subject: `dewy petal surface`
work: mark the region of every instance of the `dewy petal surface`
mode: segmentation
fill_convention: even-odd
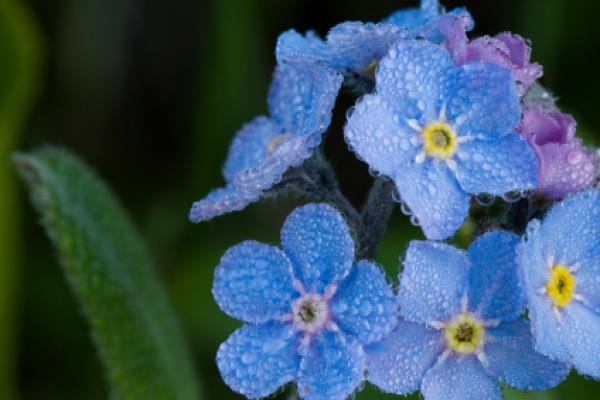
[[[350,274],[340,285],[332,301],[331,308],[334,320],[342,331],[358,339],[360,343],[365,344],[380,340],[390,332],[396,323],[397,319],[397,310],[396,299],[391,289],[386,281],[384,272],[375,264],[369,261],[364,260],[357,263],[352,269]]]
[[[310,204],[293,211],[288,217],[284,224],[281,234],[282,247],[292,262],[295,275],[304,285],[307,290],[323,290],[326,285],[340,281],[347,276],[354,261],[354,244],[347,225],[341,214],[330,206],[322,204]]]
[[[450,55],[442,46],[430,43],[426,41],[406,40],[392,46],[387,56],[383,58],[376,72],[376,90],[381,97],[397,114],[401,120],[418,119],[425,123],[437,118],[441,107],[440,97],[446,75],[454,68]]]
[[[516,134],[510,134],[494,141],[474,140],[460,145],[460,152],[456,159],[457,163],[456,176],[463,190],[469,193],[485,193],[500,195],[512,191],[533,189],[537,186],[539,166],[534,152],[523,138]]]
[[[426,323],[434,321],[445,321],[460,311],[460,303],[467,290],[468,275],[471,264],[465,252],[452,246],[441,243],[420,241],[411,241],[409,245],[404,263],[404,269],[400,278],[399,294],[400,314],[408,321],[420,323]]]
[[[229,150],[228,157],[224,167],[223,173],[225,178],[228,183],[232,183],[236,175],[244,172],[249,169],[254,168],[267,157],[268,144],[270,139],[279,134],[283,133],[280,126],[265,116],[260,116],[243,126],[238,132],[234,138]]]
[[[423,380],[421,388],[421,392],[426,400],[502,400],[502,394],[499,387],[486,372],[477,359],[473,356],[469,356],[462,358],[454,357],[450,357],[444,362],[435,366],[428,371]]]
[[[404,165],[413,161],[418,149],[409,141],[415,134],[413,129],[406,125],[406,121],[397,121],[393,113],[378,95],[365,95],[357,104],[345,127],[345,139],[356,154],[373,168],[381,173],[391,176]]]
[[[354,392],[362,382],[365,368],[365,357],[363,349],[358,343],[349,341],[340,335],[329,332],[324,332],[311,343],[306,356],[302,359],[298,381],[298,391],[301,397],[306,400],[344,400]]]
[[[290,324],[284,324],[277,322],[271,322],[261,325],[247,325],[234,332],[219,348],[216,361],[220,372],[226,384],[235,391],[249,398],[259,398],[269,396],[281,386],[297,378],[300,364],[300,357],[297,350],[299,339],[299,334],[293,332]]]
[[[314,31],[308,31],[303,35],[292,29],[282,33],[278,38],[276,45],[276,58],[278,62],[290,62],[301,61],[324,62],[328,61],[329,57],[326,44]]]
[[[402,200],[417,218],[427,238],[433,240],[443,240],[453,235],[463,223],[468,213],[470,196],[461,189],[454,175],[445,164],[426,161],[422,164],[411,164],[398,170],[393,178]]]
[[[600,315],[578,302],[572,302],[565,308],[564,317],[565,343],[572,358],[565,361],[570,361],[580,374],[589,376],[595,379],[600,379]]]
[[[331,57],[330,62],[334,68],[347,68],[357,70],[361,70],[367,67],[374,62],[378,62],[387,52],[391,45],[399,41],[408,37],[408,32],[396,24],[382,23],[365,23],[354,21],[339,24],[332,28],[327,36],[327,44],[329,53]]]
[[[252,323],[261,323],[283,315],[290,311],[292,302],[298,295],[293,286],[292,279],[292,270],[290,262],[283,252],[276,247],[252,241],[247,241],[229,249],[224,255],[215,271],[215,279],[213,285],[213,294],[221,309],[231,316]]]
[[[506,321],[514,320],[520,316],[524,310],[526,302],[524,291],[520,282],[518,266],[516,260],[516,248],[521,239],[515,234],[501,231],[493,231],[484,234],[476,239],[468,249],[468,254],[473,266],[470,272],[468,297],[470,309],[480,314],[485,319],[496,319]]]
[[[423,376],[434,364],[445,348],[439,332],[425,327],[424,325],[400,321],[396,330],[382,341],[367,347],[367,362],[368,380],[385,392],[403,395],[411,393],[419,389]]]
[[[194,203],[189,213],[189,220],[195,223],[209,220],[215,217],[234,211],[238,211],[244,208],[250,203],[256,201],[259,197],[261,192],[253,191],[249,191],[241,190],[232,185],[226,187],[213,190],[204,198]]]
[[[441,97],[446,101],[446,111],[448,119],[453,122],[462,121],[456,128],[460,135],[465,135],[488,140],[497,139],[513,132],[521,116],[521,109],[511,71],[493,64],[473,63],[454,69],[445,78]]]
[[[287,62],[277,65],[268,98],[269,110],[274,121],[283,127],[284,132],[302,136],[322,134],[330,124],[332,111],[343,79],[340,74],[322,63],[300,62]]]
[[[488,370],[503,383],[520,390],[547,390],[561,383],[568,376],[571,366],[553,360],[535,351],[533,347],[533,339],[530,332],[529,324],[521,318],[515,321],[501,324],[497,327],[488,329],[489,338],[485,345],[485,354],[489,363]]]

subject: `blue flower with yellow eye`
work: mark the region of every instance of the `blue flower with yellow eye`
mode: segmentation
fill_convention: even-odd
[[[549,212],[541,224],[537,219],[529,223],[526,236],[519,250],[519,261],[523,275],[528,301],[529,317],[537,351],[551,357],[571,364],[582,374],[600,379],[600,260],[600,191],[590,190],[573,196],[555,205]]]
[[[227,186],[213,191],[205,198],[193,204],[189,217],[192,222],[201,222],[226,213],[243,209],[247,205],[260,199],[264,192],[280,181],[287,170],[299,166],[314,153],[315,148],[321,143],[323,134],[330,124],[332,111],[342,80],[341,75],[323,64],[308,62],[290,62],[278,64],[268,98],[268,104],[271,117],[262,116],[256,118],[241,129],[236,135],[230,148],[223,172]]]
[[[213,294],[221,309],[232,317],[240,319],[247,323],[234,333],[220,346],[217,356],[217,365],[225,382],[234,390],[250,398],[266,397],[288,382],[297,381],[299,396],[311,400],[344,400],[363,382],[365,366],[364,345],[380,340],[388,334],[396,323],[397,313],[396,301],[383,273],[377,265],[368,261],[354,262],[354,245],[349,229],[340,213],[328,205],[310,204],[296,210],[287,218],[281,233],[282,249],[255,242],[245,242],[230,249],[226,252],[215,272]]]
[[[357,104],[345,127],[346,140],[355,153],[376,171],[393,179],[402,199],[419,221],[428,239],[444,239],[450,236],[461,226],[468,212],[470,194],[487,193],[497,195],[512,191],[536,188],[538,169],[536,157],[528,144],[514,131],[522,113],[511,71],[493,64],[477,63],[455,66],[448,51],[444,47],[422,40],[407,40],[394,45],[378,66],[376,74],[376,93],[364,96]]]
[[[567,365],[552,360],[534,350],[529,324],[522,316],[525,305],[525,298],[518,275],[515,251],[520,238],[510,233],[496,231],[483,234],[465,251],[440,243],[414,241],[410,243],[401,276],[398,296],[401,321],[395,330],[383,341],[366,347],[368,380],[386,392],[404,395],[419,389],[426,400],[501,399],[502,395],[497,382],[522,390],[541,390],[551,388],[565,379],[570,369]]]

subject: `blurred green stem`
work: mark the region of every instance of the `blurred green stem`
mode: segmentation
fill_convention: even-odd
[[[17,304],[16,300],[19,283],[18,274],[20,256],[17,251],[20,247],[20,199],[16,190],[14,172],[8,165],[8,158],[18,141],[18,137],[37,87],[39,72],[39,49],[38,35],[32,20],[22,1],[0,0],[0,50],[3,60],[0,69],[0,253],[0,399],[12,399],[17,397],[15,383],[15,353],[17,334],[15,324]]]

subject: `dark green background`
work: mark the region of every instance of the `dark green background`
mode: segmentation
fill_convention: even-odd
[[[274,62],[274,45],[278,33],[293,27],[301,31],[312,28],[324,35],[331,26],[346,20],[378,20],[398,7],[416,4],[410,1],[190,0],[27,0],[41,34],[45,57],[37,97],[21,136],[19,149],[28,149],[43,143],[62,144],[82,156],[115,190],[150,244],[194,354],[197,370],[207,399],[240,399],[223,385],[213,361],[217,346],[240,324],[219,312],[210,292],[213,270],[223,252],[230,246],[249,238],[277,244],[281,222],[298,201],[291,199],[270,200],[204,224],[194,226],[186,220],[190,203],[223,183],[220,172],[230,139],[240,125],[266,110],[265,98]],[[16,272],[7,284],[16,289],[14,328],[17,333],[6,345],[14,350],[14,358],[2,375],[10,376],[9,389],[26,399],[101,399],[107,396],[104,377],[79,309],[64,280],[55,255],[27,202],[22,187],[16,186],[21,196],[23,225],[20,251],[16,260],[0,260],[0,267]],[[533,58],[545,66],[544,84],[560,96],[560,106],[577,117],[580,133],[589,144],[599,143],[598,96],[600,92],[597,58],[600,48],[597,31],[600,2],[577,0],[548,0],[500,1],[446,1],[448,8],[465,4],[476,18],[476,35],[511,30],[533,40]],[[361,204],[370,180],[365,167],[348,152],[341,136],[345,109],[354,99],[342,94],[325,147],[339,173],[343,189],[356,204]],[[378,258],[393,278],[407,241],[422,236],[396,211]],[[528,394],[525,399],[557,399],[598,398],[600,385],[575,376],[548,395]],[[369,387],[358,399],[388,398]],[[3,169],[8,161],[0,160]]]

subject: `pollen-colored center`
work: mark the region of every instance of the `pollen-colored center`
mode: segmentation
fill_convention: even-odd
[[[449,348],[457,352],[466,354],[475,352],[483,343],[485,333],[485,329],[482,322],[478,320],[469,314],[461,314],[448,324],[445,329],[445,335]]]
[[[453,156],[457,147],[457,135],[449,124],[440,121],[436,121],[427,125],[422,129],[421,134],[423,141],[423,149],[426,155],[437,158],[446,159]]]
[[[564,307],[571,301],[575,288],[575,279],[574,277],[568,268],[562,265],[554,265],[551,270],[550,277],[546,285],[546,292],[556,307]]]
[[[295,301],[292,308],[292,312],[294,324],[298,330],[310,333],[315,333],[321,330],[327,323],[330,317],[329,304],[321,295],[312,293],[314,294],[307,294]]]
[[[275,152],[277,148],[281,146],[289,137],[291,135],[287,134],[278,134],[280,135],[273,136],[267,143],[267,154],[270,156]]]

